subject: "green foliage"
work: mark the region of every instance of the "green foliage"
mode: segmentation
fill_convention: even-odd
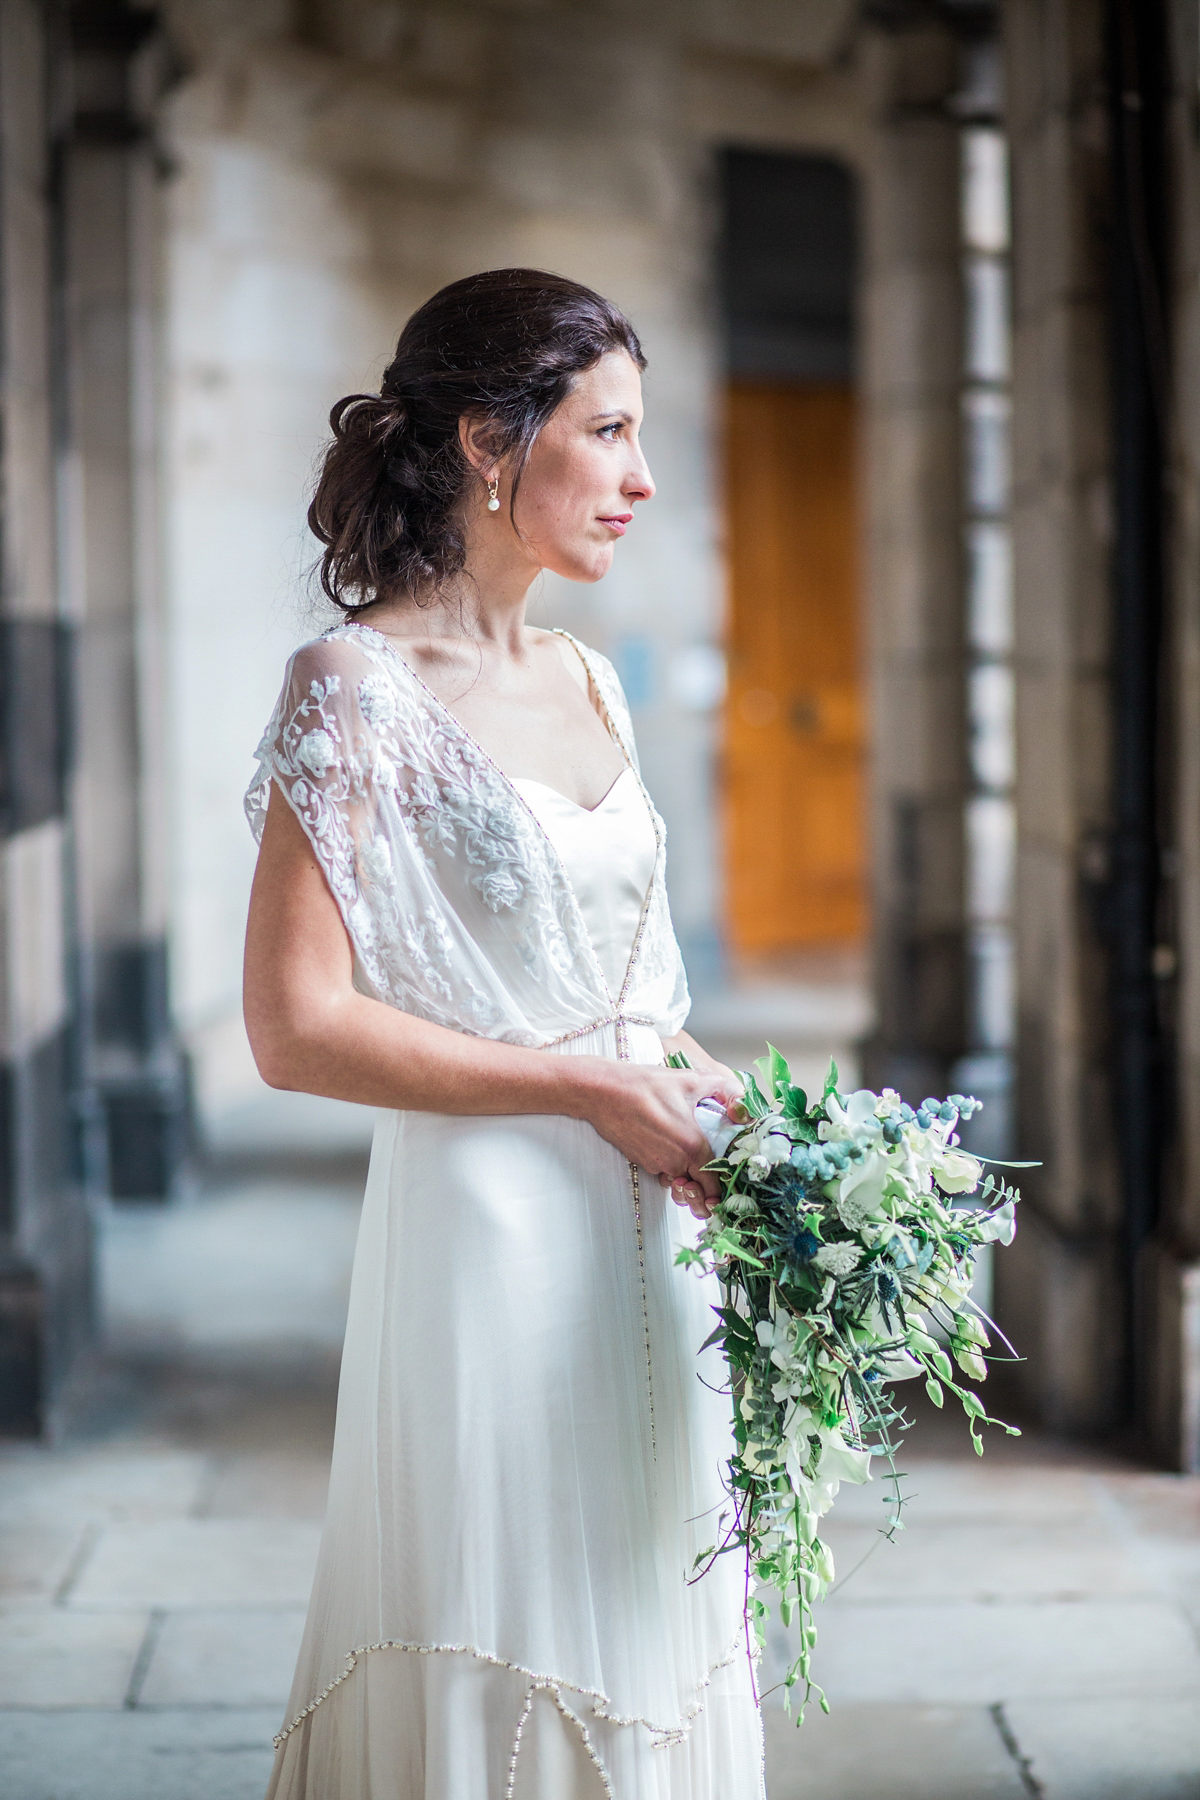
[[[760,1119],[768,1115],[772,1110],[752,1071],[738,1071],[739,1077],[743,1081],[744,1091],[742,1102],[753,1119]]]
[[[769,1045],[760,1074],[744,1073],[746,1123],[710,1167],[719,1179],[722,1197],[694,1250],[681,1250],[675,1260],[715,1271],[723,1293],[705,1348],[720,1344],[728,1366],[735,1449],[727,1469],[731,1508],[716,1544],[698,1562],[696,1579],[719,1555],[738,1550],[760,1591],[748,1591],[747,1623],[762,1642],[771,1590],[783,1624],[797,1633],[798,1651],[784,1677],[785,1703],[798,1696],[798,1722],[813,1696],[827,1712],[829,1703],[810,1675],[817,1632],[812,1608],[833,1580],[833,1559],[817,1530],[841,1480],[867,1480],[871,1458],[885,1465],[888,1538],[903,1528],[904,1493],[896,1456],[909,1422],[891,1394],[897,1374],[920,1374],[931,1402],[941,1408],[949,1391],[962,1406],[976,1452],[982,1452],[981,1426],[996,1425],[975,1393],[960,1383],[942,1339],[972,1374],[983,1372],[989,1333],[970,1296],[976,1249],[998,1235],[992,1215],[1019,1197],[1015,1189],[980,1169],[974,1205],[959,1199],[974,1166],[951,1141],[957,1118],[903,1110],[896,1095],[841,1097],[836,1064],[831,1062],[821,1099],[810,1106],[779,1051]]]

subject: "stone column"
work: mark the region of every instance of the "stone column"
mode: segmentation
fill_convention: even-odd
[[[1015,1373],[1026,1400],[1046,1422],[1066,1430],[1095,1430],[1111,1424],[1120,1411],[1123,1296],[1120,1269],[1121,1199],[1113,1128],[1108,968],[1103,936],[1112,816],[1110,645],[1111,474],[1106,236],[1109,188],[1103,9],[1092,0],[1009,0],[1004,13],[1014,222],[1014,546],[1017,727],[1018,1154],[1043,1165],[1020,1176],[1024,1201],[1016,1246],[996,1259],[997,1303],[1001,1320],[1027,1360]]]
[[[55,467],[57,443],[52,325],[54,216],[49,150],[47,12],[36,0],[0,0],[0,543],[0,1085],[0,1434],[35,1434],[43,1427],[48,1403],[92,1329],[90,1221],[72,1156],[69,1008],[65,953],[69,922],[65,901],[66,641],[59,614]]]
[[[901,31],[863,33],[862,53],[873,118],[865,168],[863,331],[870,695],[873,739],[872,846],[878,1032],[868,1051],[867,1073],[873,1087],[889,1081],[912,1099],[945,1088],[950,1067],[965,1045],[964,916],[964,804],[967,790],[962,607],[961,289],[959,223],[959,128],[947,103],[958,85],[959,45],[951,32],[928,24]]]
[[[69,109],[62,154],[73,516],[79,547],[70,600],[77,617],[78,770],[73,809],[77,820],[82,994],[87,1021],[86,1084],[96,1101],[100,1179],[117,1198],[165,1198],[183,1151],[184,1090],[167,1002],[167,860],[158,469],[162,400],[159,373],[159,176],[151,113],[162,84],[162,46],[151,12],[113,1],[78,12],[72,28]]]
[[[1162,1197],[1162,1214],[1147,1275],[1153,1336],[1148,1413],[1154,1447],[1170,1466],[1200,1470],[1200,159],[1195,126],[1199,66],[1195,0],[1173,0],[1168,9],[1167,144],[1171,194],[1172,289],[1168,299],[1172,399],[1169,487],[1172,514],[1167,569],[1172,601],[1169,635],[1171,666],[1174,855],[1165,873],[1174,877],[1174,901],[1167,924],[1174,934],[1158,951],[1160,977],[1176,1053],[1176,1129]]]

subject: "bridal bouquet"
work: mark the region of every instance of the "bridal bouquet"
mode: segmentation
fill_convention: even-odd
[[[809,1677],[816,1635],[812,1606],[834,1580],[833,1559],[818,1530],[842,1482],[865,1483],[873,1456],[884,1459],[892,1492],[886,1535],[898,1530],[903,1499],[895,1458],[907,1421],[889,1392],[893,1381],[922,1375],[931,1401],[941,1408],[947,1390],[962,1404],[976,1451],[982,1453],[981,1424],[999,1424],[955,1374],[985,1379],[989,1323],[971,1297],[976,1252],[984,1243],[1013,1241],[1017,1191],[983,1172],[981,1161],[960,1148],[955,1127],[981,1104],[960,1094],[908,1107],[893,1090],[840,1095],[833,1063],[821,1099],[811,1106],[773,1047],[761,1067],[766,1090],[748,1073],[736,1123],[713,1101],[696,1111],[711,1145],[722,1195],[695,1247],[681,1250],[676,1262],[716,1272],[723,1288],[718,1325],[704,1345],[721,1344],[729,1367],[736,1447],[728,1469],[732,1511],[722,1516],[719,1541],[696,1560],[700,1573],[722,1552],[743,1549],[747,1560],[747,1619],[762,1644],[768,1607],[750,1583],[777,1589],[783,1625],[798,1617],[801,1651],[784,1676],[786,1690],[805,1684],[799,1718],[814,1692],[827,1711],[825,1696]]]

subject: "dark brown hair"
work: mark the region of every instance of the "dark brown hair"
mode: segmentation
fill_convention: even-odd
[[[308,517],[309,526],[325,547],[319,566],[323,592],[346,613],[377,599],[417,598],[464,567],[464,547],[454,508],[473,472],[460,447],[459,421],[465,414],[485,421],[493,454],[514,460],[513,499],[536,437],[582,373],[609,351],[624,349],[641,370],[646,362],[632,325],[613,304],[581,284],[541,271],[515,268],[485,272],[445,286],[408,319],[377,395],[353,394],[340,399],[329,414],[333,440],[325,454]]]

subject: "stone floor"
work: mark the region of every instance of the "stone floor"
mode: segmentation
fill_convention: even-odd
[[[289,1163],[284,1144],[256,1154],[252,1132],[226,1153],[221,1175],[171,1209],[116,1211],[103,1222],[102,1275],[109,1330],[106,1356],[73,1396],[53,1445],[0,1445],[0,1792],[6,1800],[260,1800],[289,1683],[319,1532],[331,1436],[338,1351],[363,1169],[350,1121],[337,1156],[313,1143]],[[831,1534],[844,1584],[820,1610],[817,1671],[834,1709],[794,1729],[772,1693],[766,1699],[770,1800],[1200,1800],[1200,1484],[1037,1438],[992,1442],[982,1463],[969,1454],[963,1421],[922,1416],[910,1444],[908,1527],[895,1545],[880,1540],[880,1489],[845,1492]],[[768,1688],[783,1656],[774,1644],[762,1681]]]

